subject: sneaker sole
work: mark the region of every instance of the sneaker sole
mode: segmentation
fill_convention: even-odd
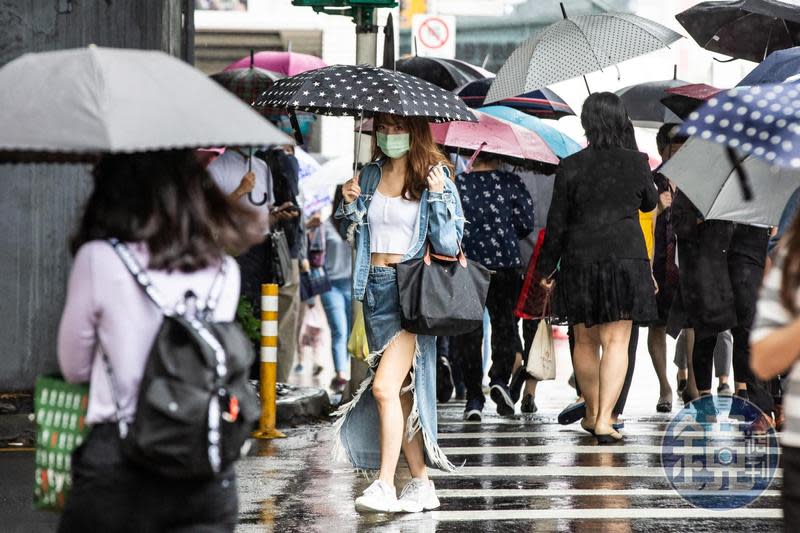
[[[493,386],[490,391],[490,396],[497,406],[497,413],[502,416],[511,416],[515,414],[515,409],[511,399],[501,387],[497,386]]]
[[[404,511],[400,506],[392,510],[383,509],[379,509],[362,503],[356,502],[355,505],[355,510],[360,513],[377,513],[392,514]]]
[[[482,420],[482,412],[477,410],[472,410],[465,413],[464,418],[467,421],[478,421],[478,422]]]

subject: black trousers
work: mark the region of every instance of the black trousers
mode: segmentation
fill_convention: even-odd
[[[770,412],[773,408],[764,384],[755,380],[749,365],[750,352],[749,341],[752,324],[754,320],[758,295],[764,272],[769,235],[766,229],[737,224],[734,229],[732,239],[728,251],[728,271],[734,295],[734,302],[736,310],[737,324],[731,331],[733,338],[733,365],[735,382],[747,383],[752,401],[765,412]],[[697,388],[701,390],[710,390],[712,381],[713,353],[716,342],[716,334],[700,338],[696,336],[693,354],[693,366]]]
[[[639,334],[639,326],[633,325],[631,330],[631,334],[628,347],[628,364],[624,383],[617,401],[612,411],[612,415],[620,415],[623,413],[632,382],[635,366]],[[574,349],[575,343],[573,330],[570,325],[568,332],[570,351],[571,355],[574,354]],[[576,393],[581,396],[580,386],[576,377],[575,381],[576,385]]]
[[[783,470],[783,486],[782,495],[784,531],[788,533],[797,531],[797,526],[800,522],[800,448],[786,446],[782,446],[781,451],[781,458]]]
[[[117,426],[113,424],[100,424],[93,427],[85,443],[74,452],[72,462],[73,483],[58,529],[59,533],[81,533],[90,531],[143,533],[156,532],[185,532],[214,533],[233,532],[238,520],[238,500],[236,476],[232,466],[214,480],[206,481],[169,479],[150,473],[131,464],[122,456]]]
[[[521,287],[522,279],[521,273],[516,269],[498,269],[491,279],[486,304],[490,318],[492,330],[491,336],[492,360],[489,376],[492,382],[509,384],[515,356],[521,345],[516,318],[513,311]],[[478,327],[475,331],[452,338],[451,349],[455,355],[456,363],[462,369],[467,395],[467,400],[483,398],[482,383],[483,376],[482,355],[483,329]]]

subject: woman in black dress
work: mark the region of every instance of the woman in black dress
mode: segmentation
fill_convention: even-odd
[[[584,103],[581,119],[588,141],[587,148],[561,161],[556,177],[553,198],[547,221],[547,231],[537,269],[541,275],[549,278],[556,271],[554,281],[545,279],[542,283],[546,288],[554,285],[553,316],[573,326],[576,340],[574,355],[575,374],[586,399],[586,416],[582,422],[583,428],[593,433],[601,444],[617,442],[623,437],[611,427],[612,410],[622,389],[628,362],[627,350],[633,324],[646,323],[657,318],[656,290],[637,211],[649,212],[657,206],[658,196],[648,164],[648,157],[637,150],[632,125],[622,102],[615,94],[605,92],[592,94]]]

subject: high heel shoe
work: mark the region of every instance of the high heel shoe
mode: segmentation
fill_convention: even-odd
[[[603,434],[594,433],[597,440],[598,444],[602,445],[613,444],[620,442],[624,439],[621,434],[615,431],[611,432],[613,433]]]

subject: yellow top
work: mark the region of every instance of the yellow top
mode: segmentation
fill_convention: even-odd
[[[656,213],[656,209],[646,213],[639,210],[639,221],[641,226],[645,241],[648,257],[652,262],[654,255],[654,243],[655,235]]]

